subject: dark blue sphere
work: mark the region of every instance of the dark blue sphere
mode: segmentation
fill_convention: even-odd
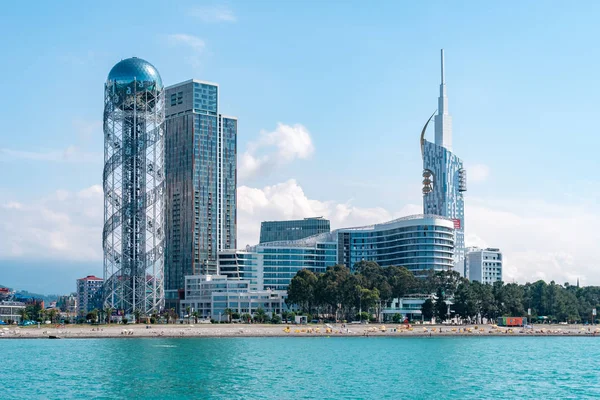
[[[114,66],[109,73],[107,80],[114,82],[117,86],[122,87],[128,86],[135,81],[140,82],[154,82],[156,90],[162,90],[163,87],[162,80],[158,71],[152,64],[140,58],[132,57],[121,61]]]

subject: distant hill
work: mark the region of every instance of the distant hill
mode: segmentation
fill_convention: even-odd
[[[45,295],[33,293],[29,292],[25,290],[20,290],[15,292],[15,297],[40,299],[44,301],[44,303],[48,304],[51,302],[57,301],[59,295],[53,294],[49,295]]]

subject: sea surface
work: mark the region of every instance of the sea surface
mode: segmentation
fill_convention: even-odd
[[[254,338],[124,339],[0,340],[0,399],[568,399],[600,398],[600,339],[591,337],[383,338],[320,338]]]

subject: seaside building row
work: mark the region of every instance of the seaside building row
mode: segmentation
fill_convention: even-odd
[[[185,309],[192,306],[206,315],[213,315],[227,305],[251,312],[255,299],[274,296],[272,302],[264,301],[263,307],[280,310],[276,303],[283,300],[290,281],[299,270],[306,268],[319,274],[334,264],[343,264],[351,269],[360,261],[374,261],[383,266],[405,266],[418,277],[428,270],[455,270],[464,276],[490,281],[502,276],[496,260],[467,258],[464,240],[464,193],[466,189],[466,171],[460,158],[452,152],[452,119],[449,113],[442,49],[440,94],[435,122],[435,142],[429,142],[425,137],[430,118],[421,132],[423,213],[369,226],[331,230],[329,221],[321,216],[290,221],[266,221],[262,223],[259,244],[237,250],[237,147],[238,119],[221,114],[218,84],[193,79],[165,87],[156,68],[146,61],[135,57],[118,62],[110,71],[105,87],[104,132],[105,138],[105,164],[103,173],[105,220],[103,235],[104,277],[101,304],[131,314],[136,309],[146,315],[167,308]],[[93,303],[89,294],[81,294],[80,313]]]

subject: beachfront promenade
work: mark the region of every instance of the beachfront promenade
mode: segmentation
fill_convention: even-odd
[[[0,328],[0,339],[19,338],[47,338],[51,336],[59,338],[137,338],[167,337],[172,338],[197,337],[312,337],[325,336],[350,337],[379,336],[402,337],[470,336],[600,336],[600,327],[577,325],[535,325],[531,328],[515,327],[511,328],[488,325],[449,326],[445,325],[418,325],[410,326],[393,324],[379,325],[374,324],[364,325],[319,324],[304,325],[282,324],[277,325],[259,324],[218,324],[148,325],[138,324],[116,325],[97,326],[83,325],[69,325],[63,326],[47,325],[39,327],[25,327],[7,326]]]

